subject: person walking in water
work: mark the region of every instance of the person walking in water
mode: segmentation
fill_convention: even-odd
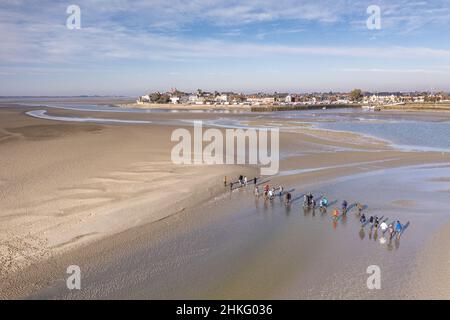
[[[322,198],[319,203],[320,208],[326,208],[328,205],[328,200],[325,196],[323,197]]]
[[[255,185],[254,192],[255,197],[259,197],[259,190],[258,186]]]
[[[308,194],[308,207],[311,207],[313,199],[314,199],[314,197],[311,192]]]
[[[364,214],[362,214],[360,218],[360,221],[363,225],[366,221],[366,218]]]
[[[223,181],[225,188],[227,185],[227,176],[224,176]]]
[[[324,213],[327,211],[328,203],[328,199],[324,196],[319,202],[319,207],[321,212]]]
[[[338,209],[336,209],[333,211],[333,215],[336,220],[339,216],[339,212]]]
[[[303,207],[305,208],[309,206],[309,197],[306,193],[304,196]]]
[[[264,195],[265,199],[267,199],[269,190],[269,186],[267,183],[264,187]]]
[[[314,198],[311,192],[309,194],[305,194],[304,197],[304,207],[311,208],[313,198]]]
[[[376,215],[375,219],[374,224],[375,229],[377,229],[379,225],[379,219]]]
[[[285,201],[287,206],[288,205],[289,205],[291,201],[291,193],[289,192],[287,192]]]
[[[380,228],[383,234],[387,231],[388,227],[387,223],[384,221],[380,224]]]
[[[256,186],[257,182],[257,177],[254,177],[253,181],[255,186]]]
[[[268,196],[269,200],[272,200],[273,198],[274,193],[273,192],[273,188],[268,191]]]
[[[390,236],[390,238],[391,240],[395,232],[394,227],[395,226],[391,223],[388,228]]]
[[[346,214],[347,212],[347,208],[348,204],[346,200],[344,200],[342,204],[342,210],[343,214]]]
[[[246,175],[244,178],[244,185],[247,186],[248,182],[247,177]]]
[[[358,216],[362,215],[361,214],[363,209],[363,205],[360,203],[357,204]]]
[[[399,220],[397,220],[395,227],[395,231],[399,237],[400,233],[401,234],[403,227]]]

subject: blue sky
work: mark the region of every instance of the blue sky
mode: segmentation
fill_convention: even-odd
[[[207,90],[231,90],[243,92],[265,91],[269,92],[346,91],[356,88],[373,91],[396,90],[450,90],[450,0],[416,1],[317,0],[311,1],[278,0],[230,1],[97,0],[49,1],[1,0],[0,5],[0,95],[72,95],[89,94],[112,95],[137,95],[156,90],[167,90],[173,87],[188,91],[200,88]],[[66,27],[67,7],[76,3],[81,9],[81,30],[70,30]],[[368,30],[366,26],[368,15],[366,11],[369,5],[378,5],[381,10],[381,30]]]

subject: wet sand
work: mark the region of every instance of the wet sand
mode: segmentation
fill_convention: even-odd
[[[325,192],[332,198],[367,202],[371,211],[416,221],[405,234],[398,249],[393,243],[390,250],[373,240],[369,246],[360,239],[359,224],[353,214],[334,225],[329,216],[303,214],[295,203],[289,211],[278,203],[264,205],[262,201],[255,203],[251,187],[230,194],[222,187],[222,177],[244,171],[249,177],[256,172],[255,168],[217,166],[180,168],[170,163],[170,133],[175,125],[117,125],[62,122],[31,118],[24,114],[25,108],[0,108],[2,115],[0,146],[3,171],[0,177],[2,231],[7,232],[2,239],[2,257],[9,268],[1,270],[5,280],[0,287],[1,297],[90,298],[397,298],[415,297],[401,280],[414,267],[409,261],[421,252],[423,245],[449,217],[444,212],[435,213],[436,204],[420,200],[415,195],[414,184],[393,184],[393,189],[387,193],[389,169],[428,163],[450,163],[449,155],[441,152],[400,152],[381,141],[368,141],[366,137],[348,133],[334,133],[306,128],[295,128],[281,134],[281,171],[279,176],[271,177],[271,184],[283,184],[296,189],[296,194],[307,191]],[[373,259],[388,270],[386,289],[373,293],[363,286],[367,277],[363,268]],[[192,119],[219,119],[220,115],[201,113],[165,114],[120,114],[120,119],[170,121]],[[64,283],[66,267],[71,264],[81,265],[83,275],[83,291],[67,292]],[[49,109],[47,113],[57,116],[93,117],[94,112]],[[169,200],[176,196],[168,190],[179,190],[180,185],[184,186],[182,199],[175,205]],[[118,118],[117,114],[102,112],[101,118]],[[403,179],[410,175],[398,169],[397,176]],[[264,125],[270,121],[259,118],[252,121]],[[441,179],[439,175],[431,174],[425,179]],[[439,193],[439,204],[447,200]],[[354,174],[370,174],[360,179]],[[337,271],[346,269],[345,278]],[[433,211],[433,220],[426,215]],[[426,228],[415,228],[416,223]]]
[[[88,298],[189,299],[409,299],[433,289],[427,281],[412,289],[408,287],[417,280],[413,273],[417,269],[415,257],[420,254],[422,245],[449,217],[443,209],[436,211],[435,202],[448,205],[450,201],[446,195],[435,192],[436,185],[421,185],[428,177],[441,174],[442,170],[431,166],[427,168],[415,167],[387,169],[333,179],[314,187],[292,186],[300,193],[310,189],[316,194],[327,194],[332,202],[346,198],[351,203],[357,199],[365,198],[368,207],[363,213],[385,215],[391,220],[413,221],[400,240],[386,238],[382,244],[382,232],[371,231],[368,226],[362,230],[354,209],[338,221],[332,219],[330,212],[303,211],[300,200],[287,207],[278,199],[271,202],[254,199],[251,189],[242,189],[215,199],[203,205],[160,222],[137,228],[84,248],[45,268],[55,272],[49,279],[60,279],[51,285],[32,294],[29,298],[84,299]],[[83,290],[69,292],[65,286],[65,266],[77,262],[83,271]],[[368,290],[366,284],[367,277],[366,270],[369,265],[379,265],[382,272],[382,290]],[[390,203],[398,197],[416,199],[420,204],[413,207],[401,208]],[[448,298],[448,291],[437,291],[431,297]],[[439,267],[442,259],[438,259],[432,267]],[[401,189],[405,184],[412,187]]]
[[[225,174],[235,178],[239,171],[254,177],[255,169],[230,166],[223,168],[173,165],[170,159],[170,137],[173,127],[143,127],[66,123],[35,119],[24,115],[23,110],[1,108],[1,129],[4,135],[0,144],[1,154],[0,194],[2,199],[0,207],[1,230],[0,243],[1,275],[6,276],[36,262],[47,259],[57,253],[66,251],[83,243],[96,240],[132,227],[161,219],[208,199],[223,191],[220,184]]]

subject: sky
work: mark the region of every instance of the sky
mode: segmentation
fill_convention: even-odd
[[[73,0],[69,1],[49,0],[0,0],[0,96],[37,95],[120,95],[135,96],[154,91],[166,91],[173,87],[183,91],[195,91],[198,87],[208,91],[263,92],[275,92],[348,91],[354,88],[370,91],[450,91],[450,0],[352,0],[250,0],[246,1],[206,0],[183,1],[179,0]],[[371,14],[366,11],[371,4],[380,7],[380,29],[369,29],[366,24]],[[80,7],[80,29],[67,28],[67,21],[71,14],[66,11],[71,4]]]

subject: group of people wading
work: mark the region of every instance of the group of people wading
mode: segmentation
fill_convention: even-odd
[[[371,230],[381,230],[383,236],[387,231],[391,240],[395,235],[399,238],[409,223],[402,225],[399,220],[387,224],[388,219],[383,216],[380,219],[377,215],[371,216],[367,219],[364,213],[361,212],[367,207],[360,203],[356,203],[349,206],[347,201],[345,199],[341,205],[341,212],[337,208],[333,210],[332,215],[336,221],[347,214],[348,211],[354,207],[357,209],[357,215],[361,224],[361,228],[364,228],[368,224]],[[258,178],[254,177],[251,181],[254,185],[254,195],[258,198],[262,195],[265,201],[273,201],[275,197],[283,197],[286,206],[290,205],[294,200],[290,191],[285,191],[283,186],[280,185],[271,187],[268,183],[263,186],[261,191],[259,185],[264,184],[263,182],[258,185]],[[318,207],[321,212],[325,214],[330,203],[326,196],[320,196],[318,199],[318,206],[317,205],[317,201],[311,192],[303,195],[303,206],[304,210],[314,210]],[[235,184],[239,187],[247,186],[250,183],[246,176],[239,175],[237,182],[229,182],[230,190],[231,192]],[[227,186],[228,179],[225,175],[224,180],[224,186]]]

